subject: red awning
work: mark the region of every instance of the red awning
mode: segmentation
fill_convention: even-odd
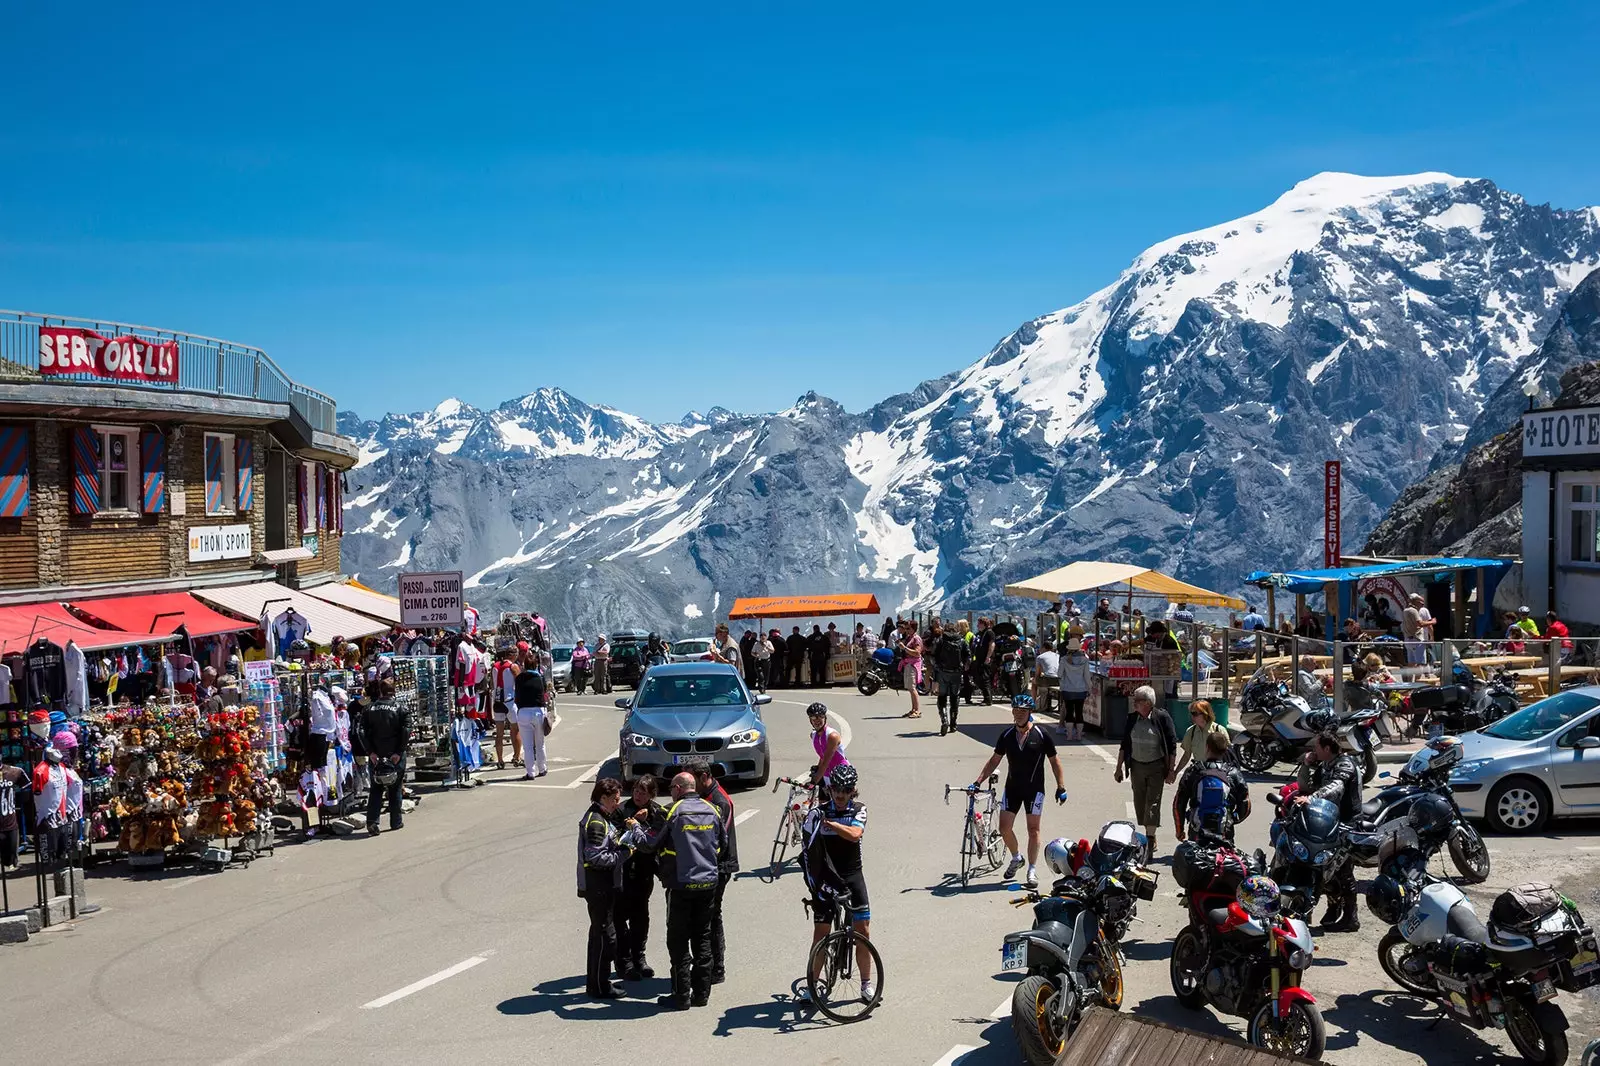
[[[840,594],[836,595],[788,596],[737,599],[728,615],[729,620],[798,617],[803,618],[851,614],[877,615],[880,609],[875,596],[868,594]]]
[[[31,642],[44,638],[63,646],[71,639],[85,651],[156,642],[167,638],[100,628],[71,615],[60,602],[51,602],[22,606],[0,607],[0,652],[23,652]]]
[[[181,625],[185,625],[190,636],[195,638],[247,630],[257,627],[255,622],[242,621],[215,611],[185,591],[72,601],[70,607],[98,623],[132,633],[159,636],[169,636]]]

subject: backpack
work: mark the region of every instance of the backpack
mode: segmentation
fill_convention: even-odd
[[[1197,823],[1213,831],[1223,831],[1231,820],[1229,801],[1230,782],[1225,771],[1214,769],[1204,769],[1195,784],[1195,804],[1193,816]]]
[[[935,650],[935,663],[940,670],[953,671],[960,671],[962,646],[959,638],[946,634],[941,636],[940,640]]]

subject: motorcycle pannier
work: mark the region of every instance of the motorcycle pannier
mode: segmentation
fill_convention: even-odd
[[[1173,854],[1172,866],[1174,879],[1181,888],[1193,890],[1233,891],[1250,873],[1245,860],[1236,852],[1190,841],[1178,845]]]
[[[1410,699],[1413,708],[1419,710],[1434,710],[1450,708],[1460,705],[1470,705],[1472,698],[1471,691],[1464,686],[1458,685],[1419,688],[1412,692]]]
[[[1512,888],[1502,893],[1493,903],[1490,916],[1492,924],[1498,928],[1523,935],[1529,935],[1541,920],[1562,907],[1564,900],[1561,894],[1551,885],[1541,882],[1529,882]]]

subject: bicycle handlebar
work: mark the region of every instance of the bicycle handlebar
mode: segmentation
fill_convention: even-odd
[[[944,787],[944,797],[947,806],[951,792],[955,792],[973,795],[993,795],[996,791],[993,787],[980,789],[973,785],[955,786],[946,783]]]
[[[799,780],[780,776],[775,779],[772,791],[775,794],[780,784],[786,784],[812,791],[817,787],[808,780]]]

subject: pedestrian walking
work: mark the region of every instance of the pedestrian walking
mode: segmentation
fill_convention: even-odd
[[[711,985],[723,983],[725,979],[725,935],[723,919],[723,904],[727,885],[739,869],[733,801],[727,792],[716,778],[711,767],[703,766],[695,770],[697,794],[715,809],[724,826],[725,841],[718,868],[718,880],[713,902],[711,928]]]
[[[1193,701],[1189,707],[1191,722],[1180,743],[1182,754],[1181,759],[1176,768],[1176,773],[1181,775],[1192,761],[1197,763],[1206,761],[1208,754],[1208,736],[1219,733],[1225,745],[1231,745],[1231,738],[1227,728],[1216,722],[1214,711],[1210,702],[1204,699]]]
[[[612,966],[617,956],[615,911],[622,884],[623,866],[628,854],[615,821],[622,797],[622,784],[614,778],[605,778],[596,782],[591,794],[591,803],[580,821],[578,839],[577,892],[586,902],[589,919],[586,982],[586,993],[594,999],[616,999],[624,994],[611,981]]]
[[[403,828],[402,793],[405,771],[405,759],[410,737],[410,713],[394,701],[394,680],[384,677],[368,683],[367,694],[370,702],[364,713],[363,732],[372,778],[366,815],[368,835],[379,835],[379,818],[386,797],[389,811],[389,830],[396,831]]]
[[[757,632],[750,646],[751,682],[758,693],[766,693],[773,652],[773,647],[766,635]]]
[[[974,789],[981,788],[1003,758],[1007,763],[1007,779],[1002,793],[999,830],[1012,858],[1002,875],[1005,880],[1013,879],[1025,861],[1014,828],[1015,819],[1019,811],[1024,814],[1027,833],[1026,887],[1037,887],[1036,865],[1041,845],[1041,825],[1045,796],[1045,767],[1051,768],[1056,784],[1055,798],[1058,804],[1065,804],[1064,772],[1054,744],[1047,732],[1032,720],[1035,702],[1029,695],[1018,695],[1012,702],[1013,728],[1002,733],[974,784]]]
[[[941,737],[956,731],[959,711],[962,680],[970,663],[970,653],[966,644],[954,630],[947,630],[939,620],[932,623],[933,640],[931,653],[935,679],[938,688],[937,699]]]
[[[902,685],[910,694],[911,709],[904,717],[912,719],[920,718],[919,688],[923,678],[923,643],[912,621],[901,621],[900,633],[895,645],[895,652],[901,656]]]
[[[990,706],[993,702],[993,688],[992,673],[995,638],[992,619],[980,617],[977,621],[977,633],[975,644],[972,670],[977,690],[981,693],[983,706]]]
[[[1072,637],[1067,640],[1066,651],[1059,662],[1061,699],[1060,731],[1064,739],[1071,741],[1082,741],[1083,709],[1087,699],[1092,677],[1090,658],[1082,651],[1082,638]]]
[[[1143,828],[1149,843],[1149,851],[1152,856],[1157,848],[1156,830],[1160,827],[1164,786],[1175,781],[1175,760],[1178,745],[1174,723],[1165,708],[1157,706],[1155,690],[1147,685],[1136,688],[1130,700],[1135,715],[1122,739],[1114,772],[1114,780],[1120,784],[1126,775],[1131,778],[1136,819]]]
[[[672,802],[663,825],[649,832],[635,819],[624,839],[634,846],[657,853],[661,860],[661,877],[667,889],[667,936],[672,968],[672,991],[656,1000],[660,1006],[676,1010],[709,1004],[712,966],[712,920],[725,834],[724,824],[714,808],[695,793],[695,777],[686,771],[672,778]]]
[[[524,661],[514,683],[514,699],[517,721],[521,739],[525,773],[522,780],[533,780],[547,774],[546,747],[550,694],[546,676],[539,667],[536,656],[531,651],[524,654]]]
[[[621,890],[615,910],[618,950],[617,966],[624,982],[654,978],[655,972],[648,963],[646,954],[650,923],[649,907],[658,868],[658,857],[650,851],[635,849],[624,863]],[[634,782],[631,797],[625,800],[620,809],[623,821],[636,820],[650,833],[665,825],[666,811],[656,802],[657,786],[654,776],[645,773]]]

